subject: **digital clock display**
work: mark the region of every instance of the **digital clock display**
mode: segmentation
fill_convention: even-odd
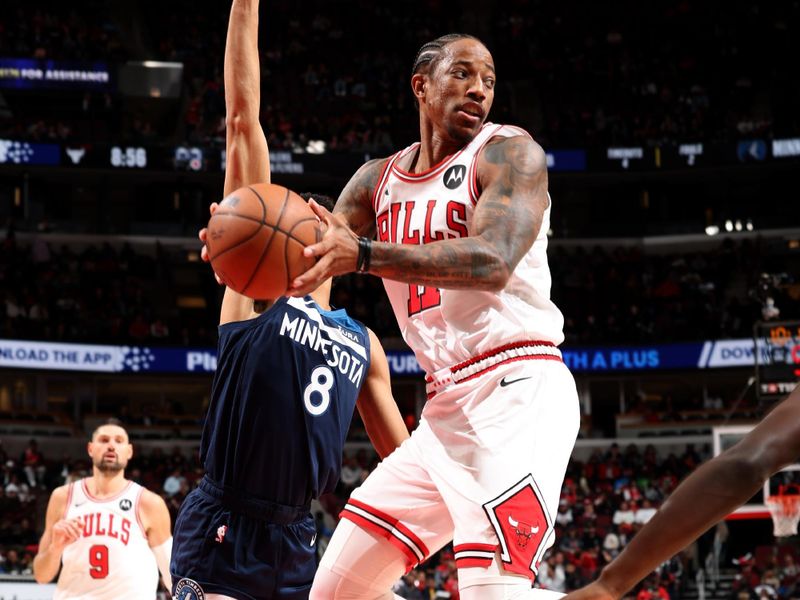
[[[145,148],[141,147],[130,147],[112,146],[110,149],[110,165],[117,168],[147,168],[147,153]]]

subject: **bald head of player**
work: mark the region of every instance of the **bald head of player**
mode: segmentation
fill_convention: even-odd
[[[91,440],[87,445],[87,450],[95,469],[102,473],[110,475],[123,471],[133,455],[133,449],[127,432],[119,421],[112,419],[97,427],[92,434]]]

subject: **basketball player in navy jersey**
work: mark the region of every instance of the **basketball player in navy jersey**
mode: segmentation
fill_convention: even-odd
[[[311,203],[327,229],[322,241],[303,250],[319,260],[295,281],[291,293],[300,297],[332,275],[355,271],[381,276],[401,331],[425,372],[428,396],[419,424],[408,441],[383,461],[351,495],[320,564],[310,597],[316,600],[361,598],[391,600],[391,583],[453,539],[461,600],[510,600],[548,594],[532,587],[542,555],[555,539],[554,523],[563,478],[579,428],[579,404],[575,384],[557,347],[563,340],[563,316],[550,298],[550,274],[546,254],[550,209],[545,151],[525,131],[515,126],[487,122],[497,79],[493,56],[481,41],[467,34],[450,34],[423,45],[414,60],[410,86],[419,110],[420,141],[388,157],[367,162],[351,179],[337,201],[335,215]]]
[[[327,280],[303,297],[257,303],[226,288],[220,315],[218,363],[201,444],[201,456],[206,472],[198,488],[187,497],[176,520],[172,566],[175,599],[298,600],[307,598],[316,568],[315,522],[309,511],[311,499],[333,490],[338,482],[345,439],[356,405],[378,454],[384,458],[409,435],[392,397],[387,360],[375,334],[340,310],[331,310],[329,303],[331,281]],[[270,180],[268,149],[258,118],[260,106],[260,79],[258,53],[258,0],[234,0],[230,14],[224,69],[227,124],[225,196],[242,186]]]
[[[640,530],[619,556],[604,568],[599,580],[565,597],[571,600],[617,600],[661,564],[687,546],[700,535],[744,503],[760,489],[769,476],[796,461],[800,455],[800,385],[794,391],[737,444],[700,467],[679,485],[650,521]]]

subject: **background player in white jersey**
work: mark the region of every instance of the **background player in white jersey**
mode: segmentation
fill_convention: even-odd
[[[369,162],[356,173],[340,196],[334,216],[316,206],[315,211],[329,226],[322,242],[305,250],[319,262],[294,282],[293,294],[300,296],[331,275],[354,271],[382,276],[403,335],[427,373],[428,398],[418,429],[354,492],[320,566],[310,597],[317,599],[346,598],[391,598],[390,583],[453,538],[462,600],[528,597],[542,554],[554,541],[553,525],[563,477],[579,426],[579,408],[574,382],[556,346],[563,341],[563,317],[549,298],[550,277],[546,256],[550,204],[544,151],[519,128],[484,123],[493,101],[496,76],[492,55],[477,38],[455,33],[423,45],[416,59],[410,84],[419,107],[420,142],[388,158]]]
[[[52,580],[61,568],[54,600],[80,599],[87,600],[142,600],[156,598],[159,570],[166,586],[170,588],[169,564],[172,541],[169,512],[162,498],[125,478],[124,469],[134,453],[127,432],[117,420],[111,420],[94,431],[87,448],[93,464],[93,476],[56,488],[50,498],[47,510],[46,525],[33,566],[37,582],[46,583]]]

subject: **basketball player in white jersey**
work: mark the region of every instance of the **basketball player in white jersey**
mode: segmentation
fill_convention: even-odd
[[[169,512],[162,498],[125,478],[124,470],[133,453],[127,432],[118,421],[112,419],[95,430],[88,445],[88,453],[93,463],[93,476],[54,489],[49,501],[46,518],[46,525],[33,566],[36,580],[40,583],[50,582],[61,569],[54,600],[80,599],[87,600],[147,600],[156,598],[159,570],[167,589],[171,589],[169,565],[172,542]]]
[[[410,84],[419,108],[421,141],[387,158],[369,162],[356,173],[340,196],[333,215],[317,206],[314,210],[329,225],[324,240],[304,251],[319,262],[294,282],[293,295],[303,295],[329,276],[354,271],[382,276],[403,336],[426,373],[428,397],[419,426],[408,440],[379,466],[350,498],[317,573],[311,596],[315,600],[350,598],[391,599],[390,585],[403,573],[453,539],[462,600],[527,598],[541,591],[531,589],[543,552],[555,542],[553,526],[563,478],[579,427],[579,406],[574,380],[561,359],[563,316],[549,298],[551,281],[546,255],[550,208],[545,152],[520,128],[484,122],[492,104],[496,78],[492,55],[477,38],[455,33],[436,39],[419,49]]]

